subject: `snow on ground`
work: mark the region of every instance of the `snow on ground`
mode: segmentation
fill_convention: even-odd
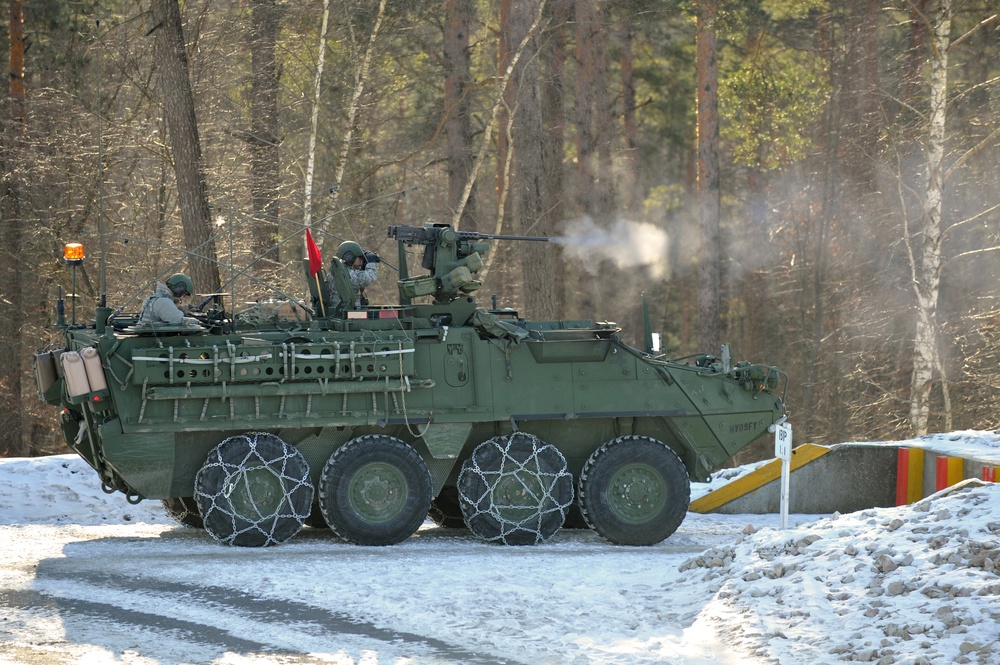
[[[881,442],[885,445],[897,446],[901,445],[912,448],[920,448],[934,453],[969,459],[973,459],[986,464],[1000,466],[1000,431],[985,431],[965,430],[946,433],[931,434],[923,437],[903,441]],[[873,445],[869,442],[853,442],[845,445]]]
[[[839,663],[1000,663],[1000,485],[970,482],[907,506],[824,516],[792,515],[789,530],[779,530],[777,515],[690,515],[675,535],[653,548],[609,546],[589,531],[564,530],[544,546],[509,548],[482,544],[466,532],[427,525],[405,543],[389,548],[358,548],[335,540],[325,531],[308,529],[284,546],[264,549],[225,548],[202,532],[174,525],[153,500],[130,506],[121,495],[103,495],[93,471],[75,456],[0,460],[0,663],[355,663]],[[942,453],[951,450],[970,456],[1000,455],[1000,432],[960,432],[916,440]],[[718,474],[732,479],[746,470]],[[695,485],[693,496],[708,489]]]

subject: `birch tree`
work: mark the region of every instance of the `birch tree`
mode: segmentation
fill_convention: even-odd
[[[937,315],[942,259],[942,229],[943,167],[947,105],[947,68],[952,16],[951,0],[938,0],[931,6],[929,16],[931,37],[929,95],[930,105],[926,150],[926,162],[927,176],[922,205],[922,229],[917,250],[907,243],[913,277],[913,284],[917,305],[917,316],[914,341],[914,353],[910,400],[910,424],[916,436],[927,435],[930,406],[930,393],[936,369],[940,369],[937,347],[938,322]],[[910,229],[905,236],[910,239]]]
[[[928,433],[931,410],[931,392],[936,380],[941,383],[944,414],[945,431],[952,429],[951,402],[947,374],[940,354],[938,309],[944,256],[943,245],[950,231],[969,220],[946,225],[942,217],[945,189],[950,177],[973,156],[1000,136],[1000,129],[996,129],[977,144],[956,158],[951,165],[947,165],[948,56],[952,48],[968,37],[971,32],[952,43],[951,35],[954,12],[952,0],[934,0],[929,3],[926,19],[930,43],[928,86],[929,110],[927,115],[925,181],[921,199],[921,217],[919,227],[914,230],[904,216],[906,248],[910,266],[916,305],[912,378],[910,387],[909,424],[915,435],[922,436]],[[993,15],[974,28],[979,29],[996,20],[997,16]],[[994,247],[978,249],[975,253],[998,249]]]
[[[386,14],[387,0],[380,0],[374,24],[370,31],[366,47],[355,71],[353,92],[348,108],[348,112],[345,124],[345,132],[337,158],[334,171],[334,178],[335,186],[332,197],[332,203],[335,208],[339,200],[340,192],[354,137],[355,128],[360,114],[363,94],[368,83],[372,60],[380,29]]]
[[[314,76],[313,91],[313,100],[307,154],[307,164],[305,174],[303,212],[303,223],[306,228],[311,227],[312,199],[313,182],[315,167],[315,159],[321,91],[326,49],[330,9],[330,0],[324,0],[318,47],[317,64]]]

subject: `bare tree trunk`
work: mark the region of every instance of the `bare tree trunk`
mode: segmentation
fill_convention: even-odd
[[[314,76],[313,97],[313,102],[307,158],[307,165],[305,175],[303,213],[303,224],[307,227],[311,227],[311,219],[312,195],[316,147],[322,78],[324,68],[328,26],[329,22],[329,0],[324,0],[320,31],[316,71]]]
[[[0,454],[29,456],[33,445],[30,438],[23,438],[22,380],[23,346],[19,325],[23,313],[22,269],[17,259],[21,252],[22,230],[22,163],[25,158],[24,137],[27,109],[26,91],[23,84],[25,49],[22,0],[10,0],[9,15],[9,101],[10,117],[3,119],[4,131],[0,137],[0,231],[3,239],[2,282],[0,286],[0,337],[4,342],[0,347],[0,392],[9,406],[0,419]]]
[[[279,11],[275,0],[251,0],[252,12],[249,45],[251,53],[251,80],[250,103],[251,129],[249,138],[252,210],[259,215],[253,228],[253,253],[265,258],[258,265],[263,269],[273,268],[279,257],[274,246],[278,229],[280,172],[277,101],[278,91],[278,75],[275,49],[279,24]]]
[[[947,72],[952,14],[951,0],[936,0],[929,9],[932,32],[931,62],[929,94],[930,106],[927,142],[927,179],[922,208],[922,228],[919,258],[910,250],[914,276],[913,282],[917,301],[917,317],[914,344],[914,354],[910,401],[910,424],[915,436],[927,435],[930,410],[930,394],[936,368],[940,368],[937,346],[938,327],[937,316],[942,259],[942,205],[944,180],[943,169],[947,105]]]
[[[594,33],[596,29],[593,0],[575,0],[577,72],[575,98],[577,137],[576,135],[577,169],[577,199],[583,215],[594,217],[597,213],[594,158],[596,150],[594,131],[595,86]]]
[[[498,215],[497,224],[501,225],[506,221],[504,217],[509,163],[510,115],[516,93],[508,83],[512,64],[515,54],[510,30],[508,26],[511,14],[511,0],[499,0],[498,14],[500,29],[498,43],[497,70],[505,73],[502,87],[498,87],[498,100],[500,104],[496,109],[497,143],[495,190]],[[494,258],[504,248],[498,248],[498,251],[493,253]]]
[[[182,219],[185,244],[189,252],[189,273],[197,289],[215,293],[219,288],[220,281],[214,243],[210,239],[211,220],[192,90],[190,82],[188,61],[178,0],[152,0],[152,15],[160,82],[174,168],[177,181],[178,201]]]
[[[626,18],[621,23],[620,31],[621,47],[620,63],[622,80],[624,149],[624,181],[622,185],[625,211],[635,214],[641,200],[636,194],[638,166],[638,126],[636,112],[636,91],[634,77],[633,31],[631,19]]]
[[[599,88],[605,84],[606,74],[603,70],[605,54],[601,54],[602,35],[594,0],[574,0],[576,63],[575,94],[573,100],[575,126],[576,170],[573,190],[578,214],[593,221],[603,229],[609,226],[609,207],[600,180],[601,174],[598,165],[598,126],[601,116],[603,93]],[[612,290],[615,286],[604,280],[591,280],[584,277],[586,284],[576,290],[575,307],[582,316],[593,316],[597,313],[612,320],[617,319],[608,310],[606,299],[611,295],[613,305],[616,299]]]
[[[355,72],[355,85],[348,111],[345,133],[335,167],[335,182],[336,188],[333,193],[332,202],[334,206],[339,202],[340,191],[352,144],[355,128],[360,111],[361,99],[369,79],[369,74],[372,57],[382,23],[385,17],[387,0],[380,0],[378,11],[375,22],[370,32],[365,52]]]
[[[471,175],[474,158],[471,123],[469,89],[470,77],[469,32],[475,18],[475,6],[464,0],[447,0],[444,42],[445,65],[447,72],[445,83],[445,128],[447,144],[447,163],[449,195],[448,204],[453,212],[459,212],[459,204],[463,201],[465,187]],[[477,217],[475,189],[462,207],[455,226],[467,230],[476,230]]]
[[[552,17],[548,34],[543,36],[542,112],[544,131],[544,155],[545,183],[543,188],[544,206],[549,223],[544,232],[555,235],[562,235],[566,212],[565,180],[563,168],[565,145],[565,125],[566,121],[564,91],[566,48],[566,26],[569,20],[571,0],[556,0],[549,3]],[[567,317],[566,274],[565,269],[554,269],[547,287],[558,309],[551,314],[558,319]]]
[[[516,143],[511,145],[513,152],[513,175],[510,186],[517,232],[524,234],[549,234],[550,220],[546,206],[546,188],[545,137],[542,120],[542,97],[539,72],[539,40],[537,34],[531,36],[517,65],[513,70],[511,89],[517,93],[512,135]],[[558,305],[550,285],[554,262],[548,259],[545,247],[530,246],[518,251],[524,283],[523,291],[526,308],[535,318],[554,318]],[[512,0],[509,24],[511,43],[518,43],[531,34],[536,17],[542,9],[541,0]]]
[[[912,104],[919,91],[921,76],[921,71],[925,61],[925,52],[924,41],[928,26],[924,18],[926,14],[928,0],[914,0],[910,5],[908,48],[903,75],[903,86],[901,96],[902,101],[908,104]]]
[[[852,0],[847,4],[851,8],[846,19],[850,55],[846,61],[847,71],[846,84],[850,86],[853,102],[848,122],[852,127],[851,138],[852,146],[844,155],[855,181],[873,187],[875,160],[871,158],[872,147],[878,143],[880,128],[880,96],[878,75],[879,55],[879,28],[880,0]]]
[[[697,290],[698,312],[698,334],[699,348],[704,351],[713,352],[718,350],[720,343],[721,279],[721,204],[719,164],[718,65],[716,51],[716,30],[715,25],[718,9],[716,0],[699,0],[698,10],[696,44],[697,78],[698,174],[698,204],[701,239],[698,251],[698,285]]]
[[[612,3],[599,1],[594,8],[593,17],[594,23],[592,33],[593,40],[590,46],[593,69],[593,129],[594,145],[597,155],[597,170],[595,174],[597,187],[596,213],[599,219],[606,224],[612,223],[616,207],[616,191],[614,173],[612,162],[612,146],[615,135],[614,130],[618,125],[615,113],[614,97],[609,75],[611,48],[611,36],[613,29],[610,12]],[[605,296],[613,295],[615,288],[605,289]]]
[[[25,46],[23,19],[23,0],[9,0],[9,58],[11,118],[17,122],[23,122],[26,117],[26,94],[24,86]]]
[[[496,97],[490,116],[491,120],[486,125],[481,144],[472,168],[472,173],[466,185],[459,208],[465,205],[485,160],[487,151],[491,144],[494,130],[509,137],[511,132],[509,110],[507,106],[509,89],[513,80],[513,70],[521,60],[531,42],[535,38],[543,17],[544,2],[542,3],[528,32],[516,47],[508,50],[510,45],[503,45],[507,30],[501,30],[501,53],[508,52],[510,57],[506,59],[507,64],[499,78]],[[493,231],[498,234],[503,232],[504,225],[504,196],[499,197],[499,205]],[[490,252],[486,258],[484,268],[478,272],[481,279],[485,284],[493,263],[497,256],[497,252]],[[509,16],[509,6],[506,6],[507,14],[501,13],[501,26],[505,26]],[[507,0],[501,0],[501,12],[505,11]],[[510,156],[508,151],[505,163],[509,168]],[[506,118],[506,125],[500,129],[501,119]]]
[[[517,74],[515,70],[522,54],[531,54],[531,38],[526,38],[519,49],[516,44],[512,22],[516,22],[514,0],[500,0],[498,8],[499,29],[498,46],[498,71],[504,71],[505,75],[497,92],[496,122],[497,129],[496,184],[496,213],[494,233],[500,233],[501,229],[512,224],[511,208],[508,204],[512,177],[514,144],[512,136],[515,110],[517,103]],[[495,272],[493,283],[494,290],[506,293],[509,297],[516,292],[517,281],[509,266],[513,265],[511,247],[502,242],[489,254],[483,275],[483,280],[495,261],[501,268]],[[521,307],[522,303],[516,299],[507,306]]]

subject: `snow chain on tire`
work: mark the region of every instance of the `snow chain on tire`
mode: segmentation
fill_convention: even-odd
[[[204,522],[199,511],[197,503],[193,497],[175,497],[162,500],[162,504],[168,515],[183,526],[190,528],[204,529]]]
[[[227,545],[254,547],[275,545],[285,542],[297,533],[310,514],[313,503],[314,489],[310,479],[308,463],[298,450],[273,434],[258,432],[250,432],[227,438],[212,450],[195,479],[195,497],[207,531],[218,541]]]
[[[458,479],[459,502],[466,524],[477,535],[488,542],[515,545],[539,544],[554,536],[562,525],[573,502],[573,475],[568,471],[566,459],[559,450],[534,436],[523,432],[516,432],[510,435],[494,437],[480,444],[463,466]]]

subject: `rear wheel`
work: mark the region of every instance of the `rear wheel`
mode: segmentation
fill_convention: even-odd
[[[494,437],[480,444],[463,464],[458,480],[459,501],[467,526],[480,537],[488,542],[516,545],[538,544],[551,538],[563,524],[573,499],[573,480],[564,457],[558,449],[527,433],[517,432],[510,435]]]
[[[192,497],[175,497],[162,500],[162,504],[169,516],[179,523],[185,526],[198,529],[204,528],[204,522],[199,512],[196,500]]]
[[[334,532],[343,539],[354,544],[379,546],[396,544],[410,537],[422,524],[428,513],[432,496],[432,481],[428,467],[417,451],[401,440],[386,435],[365,435],[352,440],[334,452],[325,465],[319,481],[319,501],[323,516]]]
[[[310,480],[308,463],[298,450],[273,434],[258,432],[252,432],[227,438],[212,450],[195,479],[195,498],[207,531],[217,540],[226,545],[257,547],[284,543],[298,532],[309,515],[313,500],[314,490]]]
[[[686,515],[690,499],[690,482],[686,469],[677,454],[665,444],[649,437],[631,435],[617,438],[606,443],[593,453],[581,472],[579,486],[580,505],[584,519],[591,528],[608,541],[623,545],[653,545],[670,536],[680,525]]]

